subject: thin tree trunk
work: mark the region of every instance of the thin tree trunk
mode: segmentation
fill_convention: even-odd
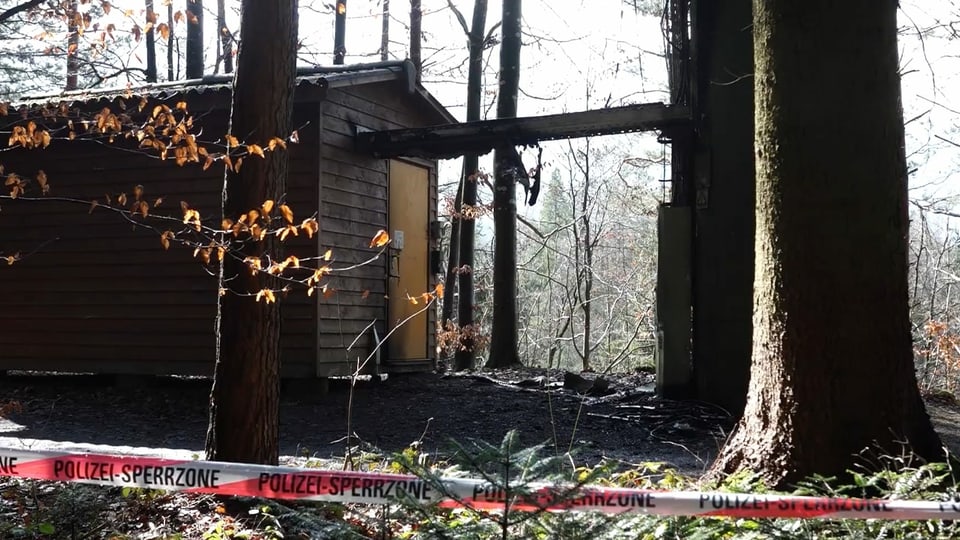
[[[517,347],[518,340],[516,254],[516,177],[524,171],[517,171],[510,157],[513,148],[499,147],[494,152],[494,186],[493,205],[495,236],[493,281],[494,297],[491,344],[487,367],[498,368],[518,364],[519,358]],[[521,43],[521,0],[503,0],[502,31],[503,35],[500,54],[499,92],[497,110],[497,118],[516,118],[519,89],[519,66]]]
[[[903,440],[923,459],[941,458],[940,443],[923,406],[915,379],[908,308],[908,245],[907,184],[897,45],[897,3],[868,0],[829,1],[754,0],[754,15],[757,183],[754,342],[749,395],[743,417],[714,465],[714,475],[745,469],[760,474],[772,484],[792,483],[811,474],[844,475],[861,451],[900,456]]]
[[[333,64],[340,65],[344,64],[346,50],[345,45],[346,15],[347,5],[346,0],[337,0],[336,6],[335,21],[334,50],[334,55]]]
[[[389,58],[389,32],[390,22],[389,18],[390,16],[389,7],[390,3],[389,0],[383,0],[382,15],[381,48],[380,46],[381,61],[387,61]]]
[[[227,26],[226,19],[225,0],[217,0],[217,31],[219,39],[218,44],[219,53],[218,54],[218,67],[222,59],[224,73],[233,73],[233,46],[232,48],[233,37]]]
[[[167,80],[172,81],[176,80],[176,74],[174,66],[174,34],[173,30],[174,20],[174,11],[172,2],[167,4],[167,23],[170,30],[168,33],[167,44]]]
[[[83,24],[82,16],[79,12],[78,0],[71,0],[68,15],[68,27],[67,46],[66,69],[66,77],[65,90],[76,90],[78,86],[79,58],[79,31]]]
[[[472,369],[476,355],[474,340],[475,324],[474,314],[475,298],[473,273],[475,254],[475,220],[469,219],[461,222],[459,263],[461,267],[471,269],[459,274],[459,288],[458,321],[461,327],[469,329],[456,353],[455,366],[459,370]],[[483,88],[483,55],[487,14],[487,0],[475,0],[469,36],[468,92],[467,103],[467,121],[481,120]],[[462,204],[472,207],[477,206],[477,176],[479,172],[479,160],[476,154],[464,155],[463,180],[463,195]]]
[[[410,27],[410,48],[409,57],[415,68],[416,79],[420,83],[422,71],[422,17],[421,0],[411,0]]]
[[[462,176],[454,200],[454,214],[451,219],[451,226],[447,270],[447,274],[444,281],[444,288],[443,303],[441,313],[441,328],[446,329],[452,318],[459,266],[461,232],[462,222],[461,216],[463,191],[463,180],[466,176]]]
[[[583,371],[589,371],[591,367],[592,311],[593,259],[593,250],[591,230],[591,219],[589,213],[590,185],[591,181],[590,160],[590,139],[587,138],[585,146],[586,150],[584,156],[584,185],[580,211],[582,227],[582,238],[575,238],[576,243],[582,242],[582,276],[578,276],[578,281],[582,277],[581,309],[584,317],[582,367]]]
[[[203,77],[204,73],[204,62],[203,13],[203,7],[202,0],[187,0],[187,12],[186,79],[198,79]]]
[[[145,34],[146,58],[146,81],[149,83],[157,82],[158,78],[157,69],[156,56],[155,33],[154,28],[157,23],[157,16],[154,10],[154,0],[145,0],[146,20],[149,28]]]
[[[221,267],[221,286],[229,288],[229,293],[218,297],[217,357],[214,382],[210,399],[210,421],[206,446],[207,458],[224,461],[277,464],[279,450],[278,420],[280,359],[280,314],[277,305],[255,301],[250,295],[275,285],[275,280],[260,273],[253,275],[241,260],[246,257],[260,257],[266,254],[277,260],[278,246],[268,241],[264,243],[246,242],[239,257],[226,256]],[[296,68],[297,0],[243,0],[241,11],[241,29],[245,29],[239,52],[230,129],[239,139],[265,146],[270,138],[290,134]],[[227,171],[225,175],[223,217],[234,217],[261,206],[266,199],[278,200],[284,195],[288,166],[287,150],[278,148],[261,159],[249,155],[239,173]]]

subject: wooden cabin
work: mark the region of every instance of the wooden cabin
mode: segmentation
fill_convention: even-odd
[[[133,225],[121,214],[79,202],[133,197],[134,186],[142,185],[145,200],[164,199],[153,211],[181,218],[180,200],[199,211],[203,219],[219,224],[223,168],[220,162],[205,170],[197,162],[179,166],[153,152],[136,150],[136,141],[55,140],[46,149],[14,149],[0,153],[6,172],[34,179],[42,169],[48,180],[51,193],[39,198],[34,181],[21,198],[0,202],[0,256],[21,255],[14,264],[0,267],[4,292],[0,297],[0,370],[17,370],[135,374],[212,375],[215,355],[216,263],[205,265],[185,247],[161,248],[160,232],[171,225],[158,224],[156,230]],[[420,127],[457,121],[417,83],[409,61],[304,70],[298,76],[293,124],[298,129],[299,143],[290,145],[290,170],[286,200],[298,221],[316,213],[321,231],[309,241],[304,234],[285,244],[286,253],[305,259],[332,250],[334,268],[348,267],[375,257],[379,250],[368,246],[379,229],[390,231],[393,242],[385,253],[368,264],[332,275],[328,284],[335,294],[307,296],[302,287],[279,299],[282,316],[282,374],[288,378],[346,376],[389,334],[380,352],[364,371],[386,372],[428,370],[435,366],[434,311],[430,309],[406,322],[391,334],[395,325],[423,307],[406,300],[434,288],[440,256],[437,217],[437,162],[423,159],[385,159],[355,150],[356,131]],[[72,110],[129,112],[142,96],[148,98],[147,112],[157,104],[187,103],[201,141],[224,141],[230,109],[230,78],[210,77],[201,80],[155,85],[140,89],[67,93],[30,99],[23,104],[59,103]],[[0,118],[0,132],[25,122],[11,107],[11,114]]]

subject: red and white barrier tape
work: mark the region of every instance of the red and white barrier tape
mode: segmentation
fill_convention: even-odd
[[[26,450],[0,449],[0,476],[214,494],[353,503],[383,504],[405,499],[448,507],[466,506],[489,510],[504,509],[505,492],[485,481],[460,478],[443,478],[440,487],[409,475],[354,472],[130,456]],[[762,495],[710,492],[673,492],[591,486],[575,488],[538,483],[523,501],[512,500],[510,506],[514,510],[595,511],[610,513],[634,512],[665,516],[713,516],[771,518],[913,519],[960,519],[960,502],[942,502]]]

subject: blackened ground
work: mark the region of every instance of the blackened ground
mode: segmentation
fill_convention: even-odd
[[[351,431],[365,444],[387,453],[396,452],[420,439],[426,452],[446,452],[450,440],[480,439],[498,443],[509,429],[519,430],[523,443],[530,445],[546,442],[559,453],[573,446],[577,464],[596,464],[603,456],[628,462],[665,461],[688,473],[699,473],[710,461],[732,423],[725,412],[705,404],[658,399],[649,392],[653,377],[646,373],[610,376],[606,395],[584,395],[563,386],[563,372],[525,369],[461,376],[430,374],[394,376],[383,382],[359,381],[354,389]],[[0,446],[8,446],[18,439],[31,439],[32,448],[57,447],[64,443],[88,443],[114,446],[187,449],[202,455],[207,419],[209,380],[176,378],[111,378],[106,376],[13,374],[0,378],[0,399],[17,403],[21,409],[0,422]],[[343,457],[350,386],[347,381],[333,381],[325,395],[308,384],[294,384],[284,388],[281,409],[281,453],[286,456]]]

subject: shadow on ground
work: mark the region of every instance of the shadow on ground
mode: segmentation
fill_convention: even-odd
[[[385,452],[397,452],[419,439],[427,452],[446,451],[450,440],[481,439],[498,443],[509,429],[518,429],[525,444],[547,442],[561,453],[574,446],[578,463],[595,463],[604,456],[629,462],[666,461],[689,473],[699,472],[710,461],[731,422],[722,411],[697,403],[662,400],[639,388],[650,385],[650,374],[633,374],[613,378],[605,396],[584,396],[562,386],[562,372],[526,370],[467,376],[428,374],[394,376],[383,382],[359,381],[354,393],[351,429],[361,441]],[[0,397],[18,402],[22,409],[0,422],[0,445],[9,445],[20,437],[64,443],[84,443],[128,447],[175,448],[202,452],[207,423],[209,380],[166,377],[119,379],[104,376],[15,374],[0,378]],[[290,456],[343,457],[350,384],[334,380],[326,394],[302,382],[283,389],[281,411],[281,454]]]

